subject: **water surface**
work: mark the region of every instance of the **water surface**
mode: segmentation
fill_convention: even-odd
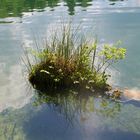
[[[33,45],[34,35],[39,40],[44,37],[46,33],[50,28],[61,24],[61,19],[67,19],[72,18],[75,25],[79,24],[82,21],[84,31],[88,31],[92,29],[94,35],[98,37],[99,43],[114,43],[121,39],[122,45],[120,46],[127,48],[127,56],[125,60],[121,62],[111,69],[113,75],[111,81],[114,86],[133,88],[140,88],[140,75],[139,71],[140,67],[139,58],[140,60],[139,51],[140,51],[139,46],[140,42],[139,38],[140,34],[140,0],[115,0],[86,0],[88,1],[82,0],[66,0],[62,1],[58,0],[14,0],[0,0],[0,80],[0,139],[5,140],[9,139],[18,140],[60,140],[66,139],[69,140],[103,140],[121,140],[128,139],[139,140],[140,136],[140,105],[139,101],[131,101],[124,103],[115,103],[105,98],[93,97],[88,95],[81,97],[69,96],[61,99],[47,96],[46,98],[38,96],[29,88],[26,78],[26,74],[23,74],[24,65],[22,63],[20,58],[23,56],[23,51],[22,47],[23,43],[25,48],[31,48]]]

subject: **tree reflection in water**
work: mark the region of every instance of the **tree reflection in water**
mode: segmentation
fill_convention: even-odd
[[[62,2],[64,2],[64,6],[69,8],[68,9],[69,15],[74,15],[75,13],[75,7],[81,7],[85,8],[93,5],[94,1],[95,0],[62,0],[64,1],[56,0],[13,0],[0,0],[0,18],[13,17],[22,17],[23,13],[26,12],[35,12],[33,11],[43,12],[47,6],[48,7],[52,9],[50,10],[54,10],[55,7],[60,6],[58,5]],[[122,0],[108,0],[112,5],[112,3],[114,4],[118,1],[124,1]],[[87,9],[83,9],[85,10]]]

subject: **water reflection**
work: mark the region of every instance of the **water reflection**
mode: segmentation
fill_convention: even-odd
[[[3,63],[4,67],[3,68],[1,64],[0,78],[1,76],[0,83],[0,112],[6,109],[6,108],[13,107],[14,109],[21,108],[30,101],[31,97],[32,97],[32,93],[29,86],[28,87],[25,81],[25,77],[24,79],[23,77],[20,65],[9,66],[9,70],[10,71],[6,72],[7,68],[6,69],[7,64]]]
[[[38,0],[19,0],[11,1],[13,0],[8,1],[4,0],[0,0],[0,18],[11,17],[21,17],[23,12],[30,12],[37,11],[42,12],[44,8],[48,7],[53,8],[57,6],[62,1],[58,0],[40,0],[42,1]],[[77,1],[73,0],[64,0],[65,6],[67,5],[69,8],[69,10],[70,14],[74,14],[74,8],[76,5],[86,7],[90,4],[87,3],[93,0],[75,0]]]
[[[64,96],[59,97],[59,94],[55,97],[51,95],[36,95],[33,108],[31,104],[25,105],[30,102],[31,96],[28,96],[24,85],[25,81],[21,72],[21,66],[17,64],[17,61],[22,54],[19,50],[20,42],[23,40],[31,46],[30,43],[30,28],[36,29],[35,31],[43,34],[45,29],[49,28],[49,24],[57,22],[63,11],[67,14],[67,10],[70,9],[69,13],[77,15],[75,17],[77,23],[83,18],[85,22],[85,27],[96,26],[95,33],[99,35],[98,37],[105,40],[105,42],[115,42],[120,39],[125,42],[124,47],[127,47],[128,51],[128,57],[119,68],[121,75],[116,74],[116,79],[119,80],[118,85],[123,87],[127,86],[134,87],[139,87],[139,73],[138,69],[140,66],[137,62],[139,59],[139,34],[140,12],[138,8],[140,5],[140,0],[132,0],[116,1],[114,6],[109,4],[114,3],[114,2],[107,0],[100,0],[88,1],[82,4],[84,1],[77,0],[76,3],[71,0],[73,4],[70,3],[70,0],[60,1],[50,0],[50,1],[30,0],[18,0],[14,1],[10,0],[0,0],[0,18],[11,17],[22,17],[23,12],[31,12],[26,15],[31,14],[32,15],[32,11],[41,11],[48,6],[48,9],[53,9],[57,5],[62,4],[62,6],[57,6],[55,12],[48,11],[37,14],[33,16],[25,16],[22,23],[18,24],[19,23],[0,25],[1,36],[0,40],[1,44],[0,75],[0,111],[4,112],[0,112],[0,140],[25,140],[47,140],[45,139],[54,140],[94,140],[125,140],[123,139],[132,140],[139,140],[140,136],[140,106],[138,101],[128,102],[124,104],[112,102],[105,97],[98,98],[98,95],[95,96],[87,94],[81,95],[74,94],[73,96],[68,94]],[[106,9],[109,11],[108,5],[113,9],[120,7],[128,7],[128,9],[134,13],[129,13],[126,8],[122,8],[122,13],[115,12],[106,14]],[[80,9],[87,10],[87,12],[75,13]],[[95,9],[102,11],[99,15],[95,10]],[[15,109],[3,110],[10,107],[14,107]],[[79,5],[83,4],[83,8]],[[88,6],[88,8],[84,7]]]
[[[24,133],[26,134],[26,138],[32,140],[37,140],[39,139],[44,140],[47,138],[50,140],[72,140],[70,139],[84,140],[86,139],[91,140],[94,138],[97,140],[105,139],[103,140],[112,140],[115,136],[117,140],[119,135],[119,140],[134,138],[135,140],[139,139],[140,132],[139,119],[140,109],[129,104],[125,105],[110,100],[106,97],[100,97],[101,93],[91,94],[88,92],[83,92],[79,94],[76,91],[74,94],[65,91],[63,94],[58,92],[57,94],[46,94],[36,93],[36,97],[33,103],[36,108],[41,107],[37,114],[33,115],[28,121],[24,123],[23,127],[24,129]],[[132,114],[135,113],[135,115]]]
[[[57,94],[47,93],[49,94],[43,94],[36,92],[35,98],[33,98],[32,103],[27,105],[20,109],[15,110],[11,109],[6,110],[0,113],[0,139],[7,140],[7,139],[14,140],[40,140],[38,139],[45,140],[47,139],[52,140],[65,140],[65,139],[69,140],[73,139],[82,140],[93,140],[94,137],[97,140],[110,140],[114,139],[115,140],[119,137],[119,140],[124,140],[124,138],[138,140],[140,135],[140,108],[129,104],[126,105],[109,100],[105,95],[101,97],[99,92],[94,95],[88,92],[83,92],[79,94],[76,92],[71,92],[64,91],[63,94],[57,91]]]
[[[3,140],[25,140],[26,138],[26,136],[23,130],[23,122],[27,121],[28,119],[28,115],[27,117],[26,114],[27,109],[25,112],[25,110],[16,110],[8,109],[6,110],[1,113],[0,114],[0,139]],[[26,120],[25,121],[25,116],[26,116]],[[31,109],[28,109],[28,111],[29,110]]]
[[[42,1],[38,0],[13,0],[15,1],[10,0],[8,1],[4,0],[0,0],[0,18],[11,17],[21,17],[23,12],[33,12],[34,10],[41,11],[46,7],[53,7],[58,5],[56,4],[60,1],[58,0],[40,0]]]
[[[86,7],[94,5],[91,8],[97,9],[95,8],[101,8],[109,7],[109,5],[113,5],[117,3],[117,2],[121,5],[119,6],[128,6],[126,7],[133,6],[140,6],[139,0],[132,1],[130,0],[127,1],[123,0],[107,0],[103,1],[93,0],[62,0],[64,1],[58,0],[13,0],[15,1],[10,0],[6,1],[7,0],[0,0],[0,18],[13,17],[22,17],[23,13],[28,12],[35,12],[33,11],[43,12],[47,6],[50,10],[54,10],[55,7],[61,5],[63,5],[64,7],[68,7],[68,10],[70,15],[74,15],[75,13],[75,8],[81,7],[85,8],[82,10],[87,10]],[[6,21],[0,21],[1,23],[5,23]],[[11,22],[9,21],[7,21],[7,23]],[[120,4],[120,2],[124,2],[122,3]]]
[[[54,110],[63,115],[66,119],[68,121],[72,124],[77,118],[81,120],[79,121],[84,121],[88,120],[88,115],[89,117],[91,113],[94,113],[100,116],[100,115],[104,117],[109,117],[113,118],[117,116],[119,113],[121,109],[121,104],[118,102],[112,101],[112,100],[108,98],[110,97],[104,94],[106,93],[102,93],[98,91],[92,93],[88,91],[65,91],[62,93],[63,92],[51,93],[42,93],[38,92],[35,99],[34,104],[35,106],[39,106],[43,104],[45,104],[50,108],[53,110]]]
[[[74,15],[75,13],[75,7],[78,6],[76,7],[80,6],[83,7],[87,7],[92,5],[92,3],[90,3],[94,0],[65,0],[63,1],[67,4],[64,5],[68,7],[68,10],[70,15]]]

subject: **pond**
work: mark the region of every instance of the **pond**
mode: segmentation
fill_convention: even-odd
[[[121,39],[122,42],[121,47],[125,47],[127,50],[127,54],[126,59],[122,61],[118,64],[111,68],[110,73],[111,71],[112,76],[110,80],[114,87],[136,89],[140,89],[140,74],[139,70],[140,66],[139,62],[140,58],[139,52],[140,36],[140,0],[13,0],[0,0],[0,140],[94,140],[125,140],[140,140],[140,100],[132,100],[125,102],[114,102],[104,97],[100,97],[98,94],[94,97],[87,93],[84,93],[79,96],[76,92],[74,95],[58,96],[54,97],[49,95],[43,96],[37,93],[30,86],[27,80],[27,74],[24,70],[24,65],[21,58],[24,55],[23,48],[31,49],[35,38],[40,41],[46,34],[49,29],[55,26],[60,25],[62,20],[67,20],[72,19],[74,24],[77,25],[82,22],[82,27],[85,32],[93,31],[94,36],[97,36],[99,43],[114,43]]]

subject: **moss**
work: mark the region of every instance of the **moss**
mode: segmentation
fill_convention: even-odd
[[[63,89],[74,88],[78,89],[80,88],[90,90],[97,88],[98,89],[108,90],[107,85],[108,87],[108,85],[104,79],[103,79],[101,75],[102,74],[94,76],[96,75],[89,69],[85,69],[84,67],[77,70],[76,65],[76,64],[71,65],[69,62],[65,62],[65,63],[60,65],[61,62],[60,61],[51,63],[48,61],[46,62],[42,62],[33,66],[33,69],[29,75],[29,80],[30,82],[36,89],[44,91],[47,90],[58,90]]]

